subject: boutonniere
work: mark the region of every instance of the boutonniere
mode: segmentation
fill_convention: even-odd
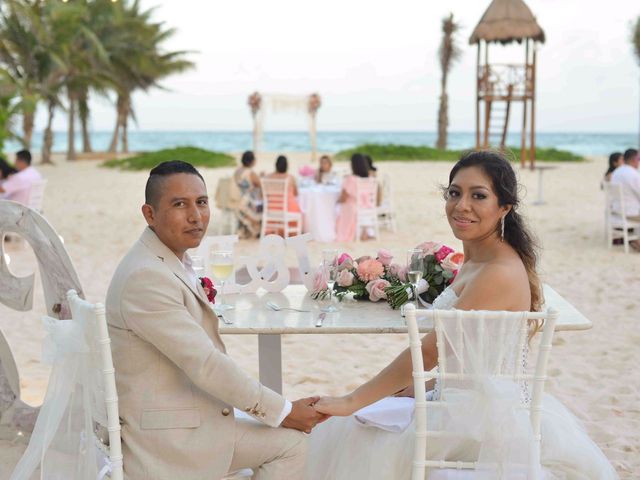
[[[215,297],[218,291],[214,287],[213,281],[207,277],[200,277],[200,282],[209,302],[215,304]]]

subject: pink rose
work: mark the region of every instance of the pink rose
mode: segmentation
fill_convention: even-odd
[[[324,268],[319,268],[315,275],[313,288],[315,293],[328,289],[327,278],[326,272]]]
[[[393,255],[388,250],[384,249],[380,249],[377,255],[377,259],[382,265],[387,266],[391,264],[391,260],[393,259]]]
[[[451,272],[456,271],[461,267],[464,260],[464,254],[459,252],[452,252],[447,255],[442,261],[440,265],[443,269]]]
[[[342,270],[338,275],[336,280],[337,284],[341,287],[348,287],[352,286],[355,278],[353,274],[349,271],[347,270]]]
[[[338,264],[337,271],[339,272],[345,270],[349,270],[353,268],[354,268],[354,262],[352,258],[352,257],[345,253],[343,253],[338,259]]]
[[[435,254],[435,258],[438,263],[441,263],[450,253],[454,252],[454,250],[444,245],[440,247],[440,248]]]
[[[384,268],[382,264],[377,260],[372,259],[368,259],[358,263],[357,272],[358,276],[362,281],[367,282],[380,278],[384,273]]]
[[[353,258],[349,255],[347,253],[343,253],[339,256],[338,261],[338,265],[339,265],[348,260],[349,261],[353,262]]]
[[[388,266],[388,271],[390,275],[396,277],[402,282],[406,282],[407,280],[407,271],[406,267],[404,267],[398,264],[392,264]]]
[[[387,296],[385,292],[385,289],[390,286],[390,282],[383,279],[379,279],[368,282],[365,288],[369,294],[369,298],[372,302],[376,302],[382,299],[386,300]]]
[[[425,257],[429,255],[433,255],[440,249],[441,245],[440,243],[427,241],[420,244],[415,248],[423,251],[423,257]]]

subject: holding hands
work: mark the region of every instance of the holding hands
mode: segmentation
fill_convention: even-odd
[[[318,424],[322,422],[328,418],[328,416],[316,410],[314,407],[321,398],[317,396],[300,399],[292,402],[292,410],[282,423],[282,427],[296,429],[308,433]]]

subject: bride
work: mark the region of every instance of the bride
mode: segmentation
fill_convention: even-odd
[[[528,311],[539,311],[542,301],[541,284],[536,271],[537,257],[535,243],[518,211],[518,184],[512,167],[500,154],[493,152],[469,152],[453,167],[445,193],[447,218],[454,234],[463,243],[465,260],[455,280],[434,302],[434,307],[440,309]],[[352,416],[358,410],[391,395],[407,396],[412,394],[412,370],[410,353],[408,348],[375,377],[343,397],[324,397],[315,405],[318,411],[335,417],[318,426],[311,434],[307,478],[311,480],[342,480],[409,479],[414,441],[413,422],[403,432],[397,433],[360,425]],[[542,421],[541,463],[545,470],[545,478],[599,480],[618,478],[613,468],[596,445],[588,437],[575,417],[553,397],[545,394]],[[437,439],[428,445],[429,453],[443,455],[449,460],[474,461],[479,447],[464,439],[448,440]],[[437,367],[436,333],[430,333],[421,340],[425,371]],[[531,325],[530,337],[536,334],[541,326]],[[429,396],[439,398],[438,384]]]

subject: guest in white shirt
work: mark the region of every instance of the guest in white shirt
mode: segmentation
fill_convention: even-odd
[[[625,214],[628,219],[632,221],[640,221],[640,172],[637,170],[640,163],[640,157],[637,149],[628,149],[624,154],[624,163],[613,171],[611,178],[611,185],[620,184],[622,187]],[[640,251],[640,241],[634,240],[629,243],[633,248]],[[619,210],[620,206],[615,199],[612,206],[614,211]]]
[[[27,205],[29,201],[29,197],[33,183],[42,179],[40,174],[31,164],[32,156],[28,150],[22,150],[16,153],[15,169],[18,171],[0,185],[0,199],[12,200]]]

